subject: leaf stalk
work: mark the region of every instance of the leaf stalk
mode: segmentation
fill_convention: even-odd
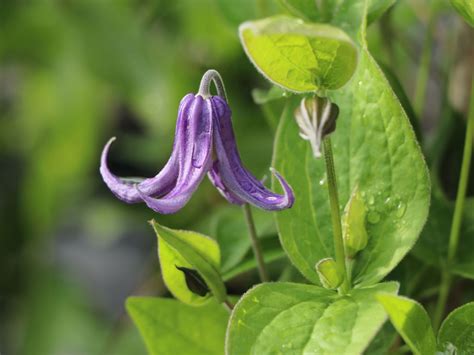
[[[338,266],[343,272],[344,280],[340,288],[341,294],[345,294],[351,289],[348,272],[346,266],[346,259],[342,232],[341,217],[339,205],[337,185],[332,147],[331,141],[329,136],[326,136],[323,141],[324,155],[326,167],[328,186],[328,190],[333,230],[333,237],[335,253],[335,260]]]

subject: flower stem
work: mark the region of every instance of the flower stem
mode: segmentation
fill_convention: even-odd
[[[461,169],[456,198],[454,213],[450,233],[448,251],[447,264],[442,273],[441,278],[440,292],[436,307],[433,323],[436,330],[439,327],[444,313],[451,283],[451,275],[448,270],[452,265],[458,248],[461,225],[467,187],[469,179],[469,175],[472,151],[472,147],[474,131],[474,73],[471,82],[471,89],[469,109],[464,146],[463,156]]]
[[[249,233],[249,235],[255,259],[256,259],[259,275],[262,282],[266,282],[269,281],[268,273],[267,273],[259,241],[257,237],[257,234],[251,210],[249,204],[245,204],[242,206]]]
[[[227,97],[225,87],[221,76],[215,69],[211,69],[206,71],[201,80],[199,89],[198,93],[205,98],[206,98],[211,96],[210,90],[210,86],[212,82],[214,83],[218,96],[222,97],[227,102]]]
[[[343,270],[344,280],[341,286],[340,291],[345,295],[350,289],[350,285],[349,278],[346,266],[346,260],[343,239],[342,233],[341,218],[338,198],[338,194],[332,148],[330,137],[329,136],[323,139],[324,153],[326,167],[330,205],[333,229],[333,233],[335,254],[335,260],[339,268]]]

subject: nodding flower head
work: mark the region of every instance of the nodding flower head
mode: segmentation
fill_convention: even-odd
[[[335,130],[336,126],[336,120],[339,113],[338,105],[330,102],[327,98],[321,98],[317,96],[307,97],[302,99],[294,114],[298,125],[300,129],[300,137],[310,142],[314,157],[318,158],[321,157],[321,145],[324,138]]]
[[[292,189],[276,171],[270,169],[282,186],[284,193],[280,195],[269,190],[243,166],[237,148],[231,120],[231,111],[226,101],[224,88],[219,74],[215,70],[210,70],[203,76],[198,94],[188,94],[182,100],[179,107],[173,150],[167,163],[159,173],[152,178],[129,179],[116,176],[108,169],[107,158],[110,147],[115,138],[109,140],[102,152],[100,170],[103,180],[112,192],[121,200],[127,203],[145,202],[150,209],[162,214],[175,213],[187,203],[206,174],[217,189],[229,202],[236,204],[248,203],[266,210],[279,210],[290,208],[295,200]],[[219,96],[211,96],[209,89],[212,80],[215,83]]]

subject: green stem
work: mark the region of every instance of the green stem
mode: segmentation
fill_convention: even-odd
[[[466,193],[468,184],[472,150],[472,146],[474,130],[474,73],[471,82],[471,89],[469,109],[465,139],[462,163],[456,198],[454,213],[450,233],[448,251],[447,264],[442,274],[439,297],[437,303],[433,323],[436,330],[439,326],[444,313],[451,283],[451,276],[448,271],[452,265],[458,248],[461,225]]]
[[[419,120],[421,120],[423,115],[427,84],[428,83],[432,52],[433,43],[432,32],[435,22],[436,17],[435,15],[435,11],[432,6],[430,10],[428,24],[423,42],[423,46],[420,64],[417,75],[415,90],[414,103],[414,110],[417,115]]]
[[[255,259],[256,259],[259,275],[262,282],[268,282],[269,280],[268,273],[267,273],[263,257],[263,253],[262,253],[256,230],[255,225],[250,207],[248,204],[244,204],[243,209],[248,229],[252,247]]]
[[[335,260],[340,270],[343,270],[344,280],[340,289],[343,294],[346,294],[350,289],[349,277],[346,266],[346,260],[343,239],[338,194],[332,147],[330,138],[329,136],[323,139],[324,153],[326,167],[328,186],[328,191],[330,203],[333,230],[333,234],[335,254]]]
[[[441,274],[441,279],[438,298],[434,313],[433,320],[433,326],[435,330],[438,330],[441,324],[449,294],[450,289],[452,280],[451,275],[445,268]]]

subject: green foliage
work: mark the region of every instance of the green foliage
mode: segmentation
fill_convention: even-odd
[[[432,328],[430,319],[422,305],[411,299],[395,295],[387,294],[380,294],[376,296],[378,300],[383,306],[389,315],[391,322],[408,345],[415,355],[423,355],[434,354],[436,351],[436,340],[434,332]]]
[[[450,0],[452,5],[456,10],[464,19],[467,23],[469,23],[473,28],[474,26],[474,2],[471,0]]]
[[[349,37],[340,29],[328,25],[304,23],[298,19],[282,16],[278,16],[262,20],[244,23],[239,28],[241,42],[249,58],[259,71],[271,82],[282,87],[287,90],[298,92],[306,92],[340,88],[349,80],[355,69],[357,62],[357,51]]]
[[[382,291],[396,293],[399,286],[394,282],[375,285],[371,287],[352,290],[349,295],[340,296],[335,292],[316,286],[291,283],[269,283],[256,286],[245,294],[235,307],[230,320],[226,343],[227,355],[246,354],[307,353],[328,354],[361,353],[367,346],[387,317],[375,299],[375,294]]]
[[[192,307],[171,299],[138,297],[132,297],[127,300],[126,307],[128,312],[139,329],[144,340],[149,354],[156,355],[166,354],[185,355],[222,355],[224,348],[225,331],[228,318],[228,312],[214,300],[202,307]]]
[[[472,302],[460,307],[451,312],[446,318],[442,324],[438,334],[438,342],[440,347],[448,354],[454,347],[456,355],[466,355],[474,353],[474,303]]]
[[[315,22],[331,22],[339,13],[347,11],[352,4],[360,5],[364,3],[360,1],[325,1],[303,0],[280,0],[283,6],[293,15],[303,19]],[[367,5],[368,21],[370,23],[376,20],[395,3],[396,0],[369,0]]]
[[[429,202],[429,180],[425,164],[411,127],[405,114],[378,67],[365,48],[361,53],[358,69],[350,83],[343,89],[331,96],[340,109],[336,132],[332,135],[340,201],[345,204],[357,184],[368,210],[367,221],[368,245],[358,256],[354,269],[354,282],[366,285],[379,281],[396,265],[411,248],[418,237],[427,217]],[[323,161],[313,160],[309,145],[299,138],[297,126],[294,122],[293,113],[297,103],[291,102],[283,114],[276,139],[275,154],[275,168],[282,173],[293,187],[298,202],[292,209],[276,214],[282,243],[290,258],[305,276],[313,282],[318,282],[313,266],[320,259],[333,256],[329,205],[327,199],[327,185]],[[301,159],[289,159],[290,155]]]
[[[442,269],[447,267],[447,248],[452,220],[454,212],[454,204],[438,193],[435,193],[432,198],[429,217],[424,229],[418,241],[412,251],[413,255],[427,264]],[[447,269],[453,273],[467,278],[474,279],[474,248],[472,237],[474,230],[474,199],[467,199],[465,202],[465,207],[463,211],[463,216],[460,234],[460,247],[455,256],[453,264]]]
[[[219,209],[210,222],[209,235],[215,238],[220,247],[221,259],[221,269],[224,274],[234,268],[242,261],[249,252],[251,248],[251,244],[248,235],[248,229],[241,208],[233,206]],[[260,239],[272,239],[276,238],[276,227],[272,215],[264,211],[254,210],[254,219],[258,235]]]
[[[152,220],[151,222],[159,241],[158,251],[163,278],[168,288],[176,298],[187,304],[194,305],[200,305],[205,303],[213,295],[218,302],[223,302],[226,298],[226,290],[219,272],[220,268],[220,253],[218,244],[212,239],[203,235],[194,232],[169,229]],[[212,293],[203,296],[189,288],[191,280],[197,282],[201,278],[205,283]],[[178,268],[184,268],[193,270],[197,273],[198,277],[194,277],[192,272],[184,272]]]

